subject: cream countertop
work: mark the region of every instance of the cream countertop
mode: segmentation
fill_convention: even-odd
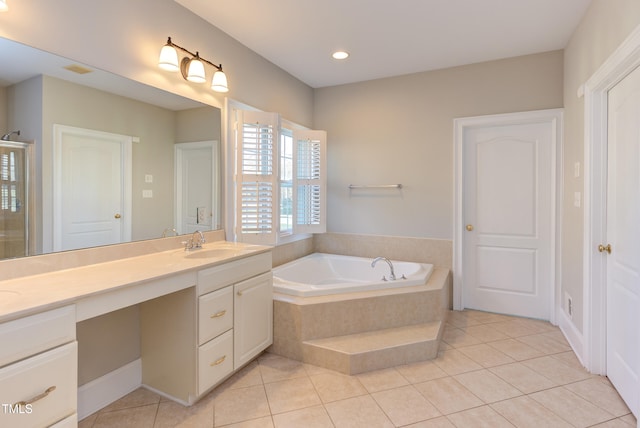
[[[191,285],[195,285],[195,272],[200,269],[214,266],[253,255],[270,251],[271,247],[221,241],[205,244],[203,248],[187,252],[183,249],[178,249],[160,252],[47,273],[0,281],[0,322],[7,321],[73,303],[85,298],[116,291],[151,281],[193,272],[194,278]]]

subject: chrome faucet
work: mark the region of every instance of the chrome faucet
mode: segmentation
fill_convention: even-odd
[[[197,230],[196,230],[188,241],[184,242],[183,242],[185,246],[185,251],[202,248],[202,243],[203,245],[206,241],[204,235],[201,231]]]
[[[394,269],[392,262],[388,259],[384,257],[377,257],[372,261],[371,266],[373,269],[377,263],[377,262],[381,260],[386,262],[389,266],[390,270],[390,279],[392,280],[396,280]]]

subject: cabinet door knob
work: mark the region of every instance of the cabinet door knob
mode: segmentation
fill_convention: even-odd
[[[238,296],[242,296],[243,294],[243,292],[242,291],[238,291],[237,294]]]
[[[117,213],[118,214],[115,214],[114,218],[119,219],[121,218],[121,215]]]
[[[469,224],[466,225],[466,230],[469,231],[473,231],[474,228],[473,225]]]

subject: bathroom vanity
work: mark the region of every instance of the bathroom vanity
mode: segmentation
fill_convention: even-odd
[[[270,247],[223,242],[211,243],[197,251],[172,250],[38,275],[0,281],[0,426],[43,427],[69,427],[77,425],[77,356],[76,323],[133,305],[140,304],[141,360],[143,385],[185,405],[192,404],[267,348],[273,340],[272,264]]]

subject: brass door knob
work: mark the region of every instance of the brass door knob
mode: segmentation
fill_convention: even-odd
[[[469,224],[467,225],[466,226],[466,230],[469,231],[473,231],[474,228],[473,225]]]
[[[121,215],[119,214],[115,214],[115,216],[113,216],[117,219],[120,219],[121,217]]]
[[[612,250],[612,248],[610,244],[608,244],[605,246],[602,244],[601,243],[598,247],[598,251],[601,252],[601,253],[606,251],[609,254],[611,254]]]

